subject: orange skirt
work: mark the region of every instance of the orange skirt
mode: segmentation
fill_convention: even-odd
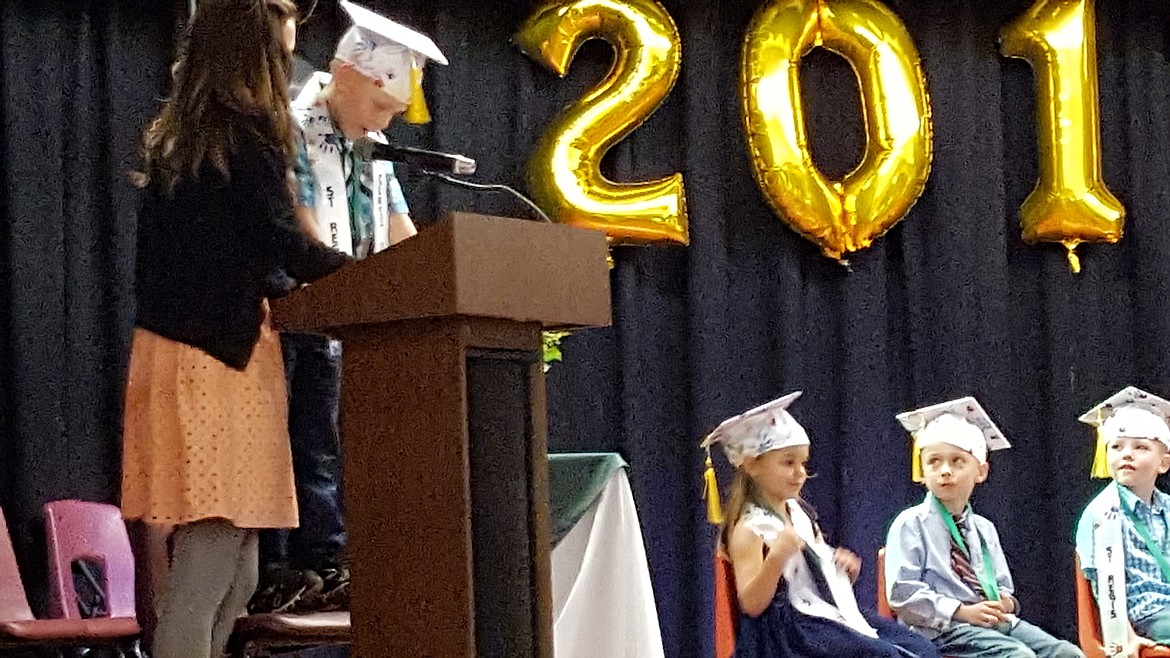
[[[287,422],[287,395],[279,336],[266,322],[245,372],[234,370],[201,350],[139,328],[134,331],[125,401],[122,494],[123,517],[160,525],[178,525],[211,518],[226,519],[239,528],[296,528],[298,517]]]

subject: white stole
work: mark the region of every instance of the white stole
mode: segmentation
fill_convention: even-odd
[[[859,610],[850,579],[834,562],[833,550],[815,530],[812,522],[796,499],[790,499],[787,503],[789,514],[797,534],[820,560],[822,574],[830,590],[843,623],[863,635],[876,638],[878,632],[864,619]],[[793,604],[799,609],[794,599]]]
[[[389,248],[389,220],[391,212],[389,201],[389,191],[391,179],[395,176],[393,163],[381,161],[371,161],[369,165],[372,176],[372,185],[373,241],[371,247],[371,253],[376,253]]]
[[[1094,566],[1096,570],[1095,590],[1100,618],[1103,643],[1108,657],[1122,654],[1128,639],[1129,627],[1127,611],[1123,527],[1120,496],[1115,482],[1111,482],[1106,488],[1092,500],[1086,510],[1093,525],[1093,536]]]
[[[337,132],[324,102],[318,102],[317,97],[323,87],[331,79],[328,74],[318,72],[308,81],[294,105],[300,108],[297,114],[304,134],[306,149],[311,168],[317,180],[318,186],[314,209],[317,223],[317,236],[323,243],[353,256],[354,248],[345,168],[339,142],[345,138]]]
[[[813,523],[796,499],[790,499],[786,505],[795,532],[819,560],[821,573],[836,605],[826,601],[821,597],[810,571],[811,567],[800,553],[784,565],[783,576],[787,582],[789,602],[801,613],[838,622],[867,637],[876,638],[878,633],[862,616],[858,607],[850,580],[833,562],[833,549],[816,533]],[[750,514],[747,520],[748,525],[757,535],[766,540],[773,540],[783,528],[783,522],[760,509],[757,514]]]

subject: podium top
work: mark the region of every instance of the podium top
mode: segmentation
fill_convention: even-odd
[[[557,224],[549,224],[465,213],[452,213],[445,219],[389,249],[346,266],[335,273],[272,304],[278,327],[295,330],[336,330],[349,326],[457,316],[502,319],[566,328],[610,325],[611,317],[607,246],[604,233]]]

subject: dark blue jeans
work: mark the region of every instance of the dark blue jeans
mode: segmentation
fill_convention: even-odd
[[[339,417],[341,367],[341,346],[339,342],[318,334],[282,332],[281,339],[289,399],[289,431],[300,521],[299,527],[291,531],[263,531],[260,536],[260,563],[262,567],[276,563],[286,562],[295,568],[316,568],[335,561],[343,552],[346,542],[340,486],[341,476]]]

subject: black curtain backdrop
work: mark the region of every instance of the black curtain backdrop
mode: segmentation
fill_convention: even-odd
[[[738,73],[743,32],[759,2],[665,0],[683,37],[683,73],[663,108],[609,155],[604,167],[618,181],[685,173],[692,242],[688,248],[618,249],[613,273],[614,327],[573,335],[548,379],[553,450],[617,450],[630,460],[668,656],[710,656],[712,529],[703,521],[700,438],[723,418],[793,389],[806,392],[792,412],[810,430],[815,476],[805,490],[831,539],[860,553],[867,565],[858,588],[863,605],[874,600],[874,554],[896,512],[921,500],[922,490],[909,481],[909,441],[892,417],[903,410],[968,394],[977,396],[1015,445],[992,458],[992,476],[977,492],[975,508],[998,523],[1027,619],[1073,639],[1072,530],[1077,512],[1101,485],[1088,479],[1093,434],[1074,420],[1081,411],[1127,383],[1170,395],[1170,321],[1165,300],[1170,273],[1170,68],[1166,60],[1170,12],[1159,0],[1098,0],[1098,35],[1105,180],[1128,209],[1125,239],[1118,246],[1083,246],[1084,273],[1072,276],[1060,247],[1023,245],[1016,213],[1036,178],[1034,78],[1028,64],[998,55],[996,34],[1031,2],[905,0],[888,3],[906,23],[922,57],[934,115],[935,157],[927,191],[902,223],[843,268],[791,231],[769,210],[753,180],[739,114]],[[131,317],[132,193],[123,182],[123,162],[163,86],[170,45],[171,8],[136,2],[82,3],[6,2],[0,12],[3,201],[0,392],[4,510],[27,529],[45,500],[68,496],[113,500],[117,492],[121,379]],[[480,160],[480,178],[524,187],[523,162],[552,117],[608,70],[613,51],[596,41],[583,48],[566,79],[561,81],[511,47],[509,38],[533,4],[498,0],[369,0],[369,5],[432,34],[453,63],[427,69],[433,124],[392,130],[403,143],[465,153]],[[864,144],[856,84],[843,59],[817,51],[802,66],[813,149],[823,170],[838,177],[856,164]],[[522,216],[525,209],[513,201],[446,188],[405,171],[402,182],[420,224],[452,209]],[[325,1],[302,35],[302,55],[322,67],[343,24],[337,8]]]
[[[39,541],[41,504],[60,497],[115,501],[120,481],[121,387],[133,320],[134,192],[126,182],[138,136],[164,88],[173,35],[172,8],[167,2],[112,2],[69,0],[10,0],[0,3],[0,502],[17,541],[26,583],[35,602],[42,600],[43,549]]]

